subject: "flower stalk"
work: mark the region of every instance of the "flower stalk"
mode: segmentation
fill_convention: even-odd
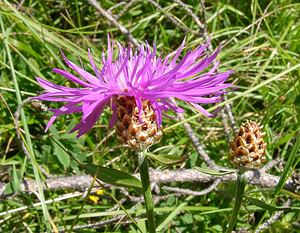
[[[156,231],[155,219],[154,212],[154,205],[151,192],[151,187],[149,173],[148,159],[146,154],[144,153],[146,152],[139,152],[139,166],[140,176],[142,184],[142,190],[144,198],[148,223],[149,232],[151,233],[155,233]]]
[[[246,182],[246,180],[244,176],[243,177],[244,169],[239,169],[237,173],[237,178],[235,194],[235,201],[234,206],[231,217],[229,223],[228,227],[225,232],[226,233],[231,233],[237,221],[237,217],[241,206],[245,188]]]

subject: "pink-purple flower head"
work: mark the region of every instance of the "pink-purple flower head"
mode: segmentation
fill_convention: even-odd
[[[71,132],[78,131],[77,138],[86,133],[93,127],[106,106],[110,106],[112,110],[113,114],[110,121],[110,126],[113,126],[117,118],[117,110],[118,106],[112,101],[119,96],[123,96],[134,97],[139,113],[142,113],[143,101],[148,100],[152,106],[156,116],[157,126],[161,128],[163,112],[170,110],[177,112],[182,112],[184,111],[175,104],[174,99],[178,99],[189,103],[206,116],[212,116],[200,105],[219,102],[220,97],[231,84],[225,82],[232,72],[231,70],[218,74],[217,69],[219,62],[212,64],[220,49],[217,49],[211,56],[206,56],[204,52],[209,45],[209,42],[199,47],[192,51],[187,51],[185,55],[180,59],[181,54],[184,46],[184,41],[178,49],[164,58],[157,56],[155,45],[153,49],[148,45],[140,45],[135,52],[131,47],[123,47],[117,41],[118,58],[114,60],[113,57],[114,43],[108,38],[107,56],[103,51],[102,56],[102,68],[97,67],[91,55],[90,50],[88,51],[90,64],[95,74],[89,73],[69,60],[64,56],[65,64],[78,74],[76,76],[67,71],[56,68],[52,71],[63,76],[69,80],[81,86],[77,88],[72,88],[58,85],[40,78],[36,78],[40,85],[44,88],[46,92],[36,97],[36,99],[54,102],[63,102],[66,104],[57,109],[50,109],[54,114],[47,125],[46,131],[58,116],[66,114],[78,113],[82,113],[82,117],[81,122],[74,127]],[[212,67],[206,72],[202,72],[210,66]]]

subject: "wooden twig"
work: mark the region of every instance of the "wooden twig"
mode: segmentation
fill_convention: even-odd
[[[284,212],[282,211],[276,211],[268,220],[259,226],[255,232],[256,233],[264,232],[265,230],[269,228],[269,226],[278,221],[279,217],[280,218]],[[283,207],[289,207],[291,203],[291,199],[290,198],[284,203]]]
[[[115,4],[111,7],[108,9],[107,10],[108,13],[111,14],[112,14],[112,12],[116,9],[120,7],[124,8],[124,5],[128,4],[132,1],[126,2],[128,1],[122,1],[120,2]],[[116,19],[116,16],[115,17]]]
[[[138,46],[139,45],[137,41],[132,35],[127,28],[117,21],[115,17],[102,8],[100,4],[95,0],[89,0],[89,3],[94,6],[97,11],[98,12],[104,17],[111,23],[119,29],[121,33],[127,36],[130,42],[136,46]]]
[[[213,169],[218,169],[218,167],[215,163],[209,156],[205,151],[203,145],[201,145],[191,126],[188,122],[185,122],[183,125],[187,134],[191,140],[193,145],[197,152],[199,156],[203,159],[207,166]],[[180,121],[184,121],[185,119],[183,115],[184,114],[178,114],[178,117]]]
[[[185,189],[174,187],[163,186],[162,189],[173,192],[180,193],[187,195],[189,195],[200,196],[205,195],[213,191],[217,186],[220,182],[220,179],[217,179],[207,188],[203,190],[199,191],[194,191],[189,189]]]
[[[230,137],[229,132],[226,121],[229,120],[230,124],[231,127],[233,132],[237,132],[238,129],[235,122],[234,116],[232,112],[231,107],[229,103],[226,103],[221,112],[221,117],[224,119],[222,120],[224,127],[225,133],[227,136],[227,141],[230,141]],[[205,0],[201,0],[200,3],[200,5],[202,9],[201,11],[202,15],[202,19],[204,23],[203,32],[204,30],[203,36],[206,41],[207,41],[211,38],[210,37],[207,30],[207,26],[205,12],[206,12],[205,7]],[[212,43],[209,43],[208,50],[211,53],[213,53],[213,48],[211,44]],[[226,100],[227,99],[226,92],[224,95],[224,99]],[[212,62],[215,63],[216,61]],[[226,118],[223,117],[227,116],[226,117]]]
[[[216,176],[204,173],[201,172],[195,169],[179,169],[175,170],[163,170],[165,171],[151,170],[150,173],[151,181],[159,184],[163,184],[175,182],[181,183],[182,182],[191,182],[208,183],[213,182],[219,179],[221,183],[222,182],[230,182],[236,180],[236,174],[234,173],[221,176]],[[47,184],[47,189],[44,185],[44,189],[50,190],[65,189],[81,190],[85,188],[90,186],[93,178],[89,175],[74,175],[72,176],[65,176],[61,177],[49,178],[45,180],[45,184]],[[251,170],[244,173],[247,179],[249,184],[251,185],[268,188],[275,188],[280,178],[279,176],[272,175],[261,170]],[[20,184],[20,192],[32,192],[37,191],[37,185],[35,180],[31,180],[23,180]],[[284,188],[291,191],[295,191],[299,186],[298,182],[292,179],[288,179],[285,184]],[[2,190],[6,183],[0,183],[0,190]],[[95,187],[99,186],[95,182]],[[137,178],[139,176],[136,174]]]
[[[123,16],[127,11],[128,13],[128,9],[139,0],[130,0],[129,2],[124,5],[122,10],[116,15],[115,16],[116,19],[118,19]]]
[[[228,145],[231,139],[230,130],[230,128],[228,126],[228,117],[226,113],[225,112],[225,108],[221,108],[221,112],[220,110],[223,126],[226,137],[226,141]]]
[[[188,6],[188,5],[180,0],[174,0],[174,2],[175,2],[180,6],[187,12],[187,14],[191,16],[194,21],[195,21],[199,28],[203,30],[205,27],[205,25],[201,23],[201,21],[200,20]]]
[[[200,33],[192,30],[185,25],[179,23],[177,19],[169,13],[164,10],[155,0],[146,0],[154,6],[161,12],[165,15],[167,19],[171,22],[177,27],[186,33],[189,32],[197,35],[201,35]]]
[[[105,220],[93,223],[81,225],[78,225],[73,228],[74,231],[77,231],[88,228],[91,229],[96,229],[101,228],[109,224],[116,223],[118,222],[118,224],[127,225],[132,223],[132,221],[130,220],[123,221],[121,220],[126,219],[126,215],[120,215],[122,216],[118,216]],[[69,232],[68,230],[59,230],[60,233]],[[135,218],[135,220],[138,220],[138,218]]]
[[[263,167],[261,169],[262,172],[267,172],[277,165],[283,161],[279,158],[276,159],[274,159],[269,162]]]
[[[237,133],[239,129],[238,128],[236,124],[236,123],[233,113],[231,109],[231,105],[228,103],[224,105],[224,107],[228,116],[229,121],[230,125],[233,130],[234,133]],[[227,100],[227,96],[225,93],[224,98],[225,102]]]

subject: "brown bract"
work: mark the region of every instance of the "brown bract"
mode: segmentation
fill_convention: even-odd
[[[142,101],[143,109],[140,120],[139,111],[135,101],[134,97],[123,96],[119,96],[115,98],[115,102],[118,108],[117,112],[117,116],[116,131],[118,137],[121,142],[136,150],[142,151],[145,150],[155,143],[159,141],[162,136],[162,130],[157,127],[156,116],[152,106],[148,100]]]
[[[234,139],[234,140],[230,142],[230,153],[229,158],[232,163],[237,167],[244,168],[257,168],[266,163],[266,155],[265,157],[266,144],[263,139],[265,133],[261,131],[262,127],[257,123],[253,121],[247,121],[240,127],[238,135]]]

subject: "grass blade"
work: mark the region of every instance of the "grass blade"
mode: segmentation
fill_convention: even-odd
[[[44,196],[41,180],[40,178],[38,165],[36,161],[30,136],[30,133],[28,128],[25,113],[22,108],[21,110],[21,118],[25,132],[26,144],[28,147],[29,154],[33,169],[35,179],[38,185],[39,197],[42,204],[43,214],[46,221],[46,226],[48,231],[50,232],[51,228],[50,224],[52,221],[48,211]],[[5,31],[4,25],[2,20],[2,16],[0,13],[0,23],[2,32],[5,36],[4,42],[9,62],[11,73],[13,79],[14,87],[16,91],[16,96],[18,104],[21,105],[22,101],[21,95],[16,75],[14,70],[14,66],[7,40],[7,39],[9,35],[10,28],[9,28]]]

